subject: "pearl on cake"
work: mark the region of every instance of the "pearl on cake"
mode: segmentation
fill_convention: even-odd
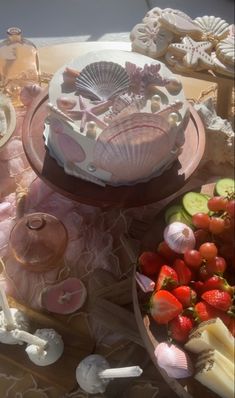
[[[161,97],[158,95],[156,94],[151,97],[151,109],[152,113],[154,113],[160,110],[161,101]]]
[[[90,164],[87,166],[87,170],[90,172],[95,172],[96,171],[96,167],[92,164]]]
[[[87,128],[86,135],[88,138],[95,139],[96,137],[97,124],[93,121],[91,121],[87,123]]]
[[[29,358],[35,365],[40,366],[47,366],[52,364],[56,362],[60,358],[63,353],[64,348],[64,344],[62,339],[60,335],[53,329],[37,329],[34,335],[38,339],[35,340],[36,344],[33,343],[28,345],[25,350]],[[40,345],[41,346],[37,345],[37,341],[40,341]],[[44,342],[47,344],[43,347]],[[32,337],[28,340],[30,341]]]
[[[142,373],[142,369],[137,366],[126,367],[120,368],[110,368],[109,364],[103,356],[94,354],[87,357],[80,362],[76,370],[76,378],[79,385],[84,391],[90,394],[104,393],[108,384],[111,380],[115,378],[136,377],[140,376]]]
[[[177,113],[175,112],[173,112],[169,114],[168,120],[169,124],[173,126],[176,125],[179,120],[179,117]]]

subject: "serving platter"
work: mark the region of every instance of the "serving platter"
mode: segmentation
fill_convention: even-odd
[[[65,174],[64,170],[57,163],[49,154],[45,147],[43,138],[44,122],[47,115],[48,92],[47,89],[37,97],[28,111],[25,117],[22,129],[24,150],[31,166],[38,176],[54,190],[76,201],[100,207],[130,207],[139,206],[155,202],[167,197],[181,188],[191,176],[197,168],[202,158],[205,147],[205,131],[201,120],[194,108],[190,104],[190,116],[185,135],[185,142],[182,152],[177,161],[175,161],[171,168],[165,171],[161,176],[153,178],[150,181],[128,186],[120,186],[116,187],[108,185],[104,187],[99,186],[93,183]]]
[[[133,304],[135,316],[141,337],[142,337],[145,347],[158,371],[166,382],[177,395],[182,398],[197,398],[201,396],[208,398],[217,398],[219,396],[198,382],[192,377],[178,380],[169,377],[165,371],[158,366],[154,352],[155,349],[159,343],[166,340],[166,328],[156,324],[146,312],[144,309],[144,304],[146,301],[146,293],[143,293],[139,288],[136,282],[135,275],[137,269],[136,266],[133,272],[132,287],[132,292]],[[150,250],[155,250],[157,245],[163,240],[163,231],[165,224],[164,217],[165,211],[165,207],[163,207],[151,224],[138,245],[133,240],[125,241],[129,256],[132,262],[135,263],[140,253]],[[212,194],[214,189],[214,182],[193,190],[208,194]],[[169,204],[166,206],[170,206],[173,204],[179,203],[183,195],[179,195]]]

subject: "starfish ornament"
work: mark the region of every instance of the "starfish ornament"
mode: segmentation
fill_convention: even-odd
[[[98,103],[99,104],[93,104],[90,106],[86,104],[82,96],[80,94],[78,98],[79,102],[79,105],[80,109],[78,110],[72,110],[66,113],[74,119],[72,120],[81,120],[80,127],[80,131],[83,132],[85,128],[85,126],[88,121],[92,121],[96,122],[97,126],[103,129],[109,126],[96,116],[108,110],[109,106],[112,104],[112,100],[103,101]]]
[[[190,68],[196,68],[201,62],[204,66],[211,67],[215,64],[214,63],[212,57],[206,52],[212,48],[212,43],[205,41],[196,42],[190,36],[185,36],[181,43],[173,43],[169,46],[169,50],[177,55],[180,54],[184,54],[183,61],[186,66]]]

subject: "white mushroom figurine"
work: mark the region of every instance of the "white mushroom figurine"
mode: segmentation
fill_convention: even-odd
[[[8,302],[4,288],[0,286],[0,306],[2,309],[0,312],[0,343],[9,344],[22,344],[18,341],[12,336],[12,330],[16,329],[25,330],[29,330],[29,323],[27,317],[19,310],[15,308],[10,308]]]
[[[79,385],[84,391],[90,394],[104,393],[108,384],[112,379],[116,378],[137,377],[142,374],[142,370],[139,366],[135,366],[119,368],[110,368],[109,364],[105,358],[100,355],[95,354],[87,357],[82,360],[77,367],[76,372],[76,378]]]
[[[25,350],[29,358],[35,365],[40,366],[47,366],[52,364],[60,358],[63,353],[64,348],[64,344],[62,339],[60,335],[53,329],[39,329],[33,334],[18,330],[12,331],[13,336],[18,340],[20,340],[28,344]]]

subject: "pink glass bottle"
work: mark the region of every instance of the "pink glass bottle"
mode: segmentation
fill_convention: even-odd
[[[68,238],[67,231],[62,222],[61,222],[54,216],[44,213],[34,213],[25,216],[16,223],[11,232],[9,244],[10,256],[14,258],[20,265],[29,271],[36,272],[46,272],[56,268],[61,268],[64,264],[63,257],[67,246]]]
[[[24,38],[20,29],[16,27],[12,27],[7,30],[7,38],[0,43],[0,91],[8,95],[11,99],[14,106],[18,107],[22,106],[19,95],[22,88],[27,84],[33,83],[40,84],[39,62],[37,49],[33,43],[27,39]]]

